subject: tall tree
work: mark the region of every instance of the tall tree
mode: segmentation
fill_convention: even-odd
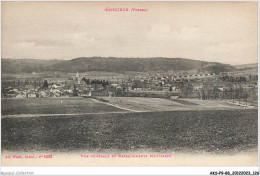
[[[46,79],[43,84],[43,89],[44,89],[48,88],[49,85]]]

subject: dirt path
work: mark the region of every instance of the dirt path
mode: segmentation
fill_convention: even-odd
[[[107,105],[111,106],[124,110],[134,112],[146,112],[144,111],[140,111],[127,108],[121,107],[117,105],[105,102],[100,101],[95,99],[90,99],[96,102],[102,103]]]
[[[2,115],[1,118],[14,118],[18,117],[16,118],[27,117],[42,117],[49,116],[47,117],[53,116],[51,117],[56,116],[76,116],[83,115],[98,114],[112,114],[123,113],[121,114],[127,113],[131,113],[128,111],[124,111],[126,112],[108,112],[92,113],[77,113],[61,114],[22,114],[6,115]]]

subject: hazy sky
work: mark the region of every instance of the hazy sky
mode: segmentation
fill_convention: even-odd
[[[72,59],[78,57],[102,56],[107,57],[111,56],[118,57],[178,57],[208,61],[213,61],[231,64],[244,64],[257,62],[257,2],[10,2],[2,2],[2,58],[15,58],[52,59]],[[149,12],[108,12],[104,10],[106,7],[115,8],[147,8]]]

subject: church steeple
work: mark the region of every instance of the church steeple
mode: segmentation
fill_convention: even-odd
[[[76,75],[76,79],[78,83],[79,85],[80,83],[80,79],[78,71],[77,71]]]

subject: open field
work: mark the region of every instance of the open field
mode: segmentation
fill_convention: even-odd
[[[38,98],[16,99],[2,99],[2,115],[26,114],[72,114],[89,113],[112,112],[120,112],[124,111],[124,110],[111,106],[107,105],[103,103],[94,101],[91,99],[77,97],[79,98],[75,98],[69,97],[71,98]]]
[[[10,151],[16,151],[27,152],[31,151],[74,152],[84,151],[95,152],[134,152],[138,151],[155,152],[184,152],[199,153],[204,152],[217,154],[256,151],[257,145],[257,108],[252,109],[228,104],[227,102],[221,101],[181,99],[175,100],[157,98],[123,97],[102,97],[110,102],[103,102],[96,99],[84,98],[46,98],[12,99],[2,99],[2,150],[7,152]],[[27,116],[31,118],[23,118]]]
[[[2,118],[2,151],[36,151],[69,152],[78,151],[101,152],[108,152],[115,151],[128,152],[142,150],[154,152],[170,151],[179,152],[206,152],[219,154],[245,151],[256,150],[257,146],[257,110],[206,110],[202,111],[151,112],[132,113],[94,114],[71,116],[19,118]]]
[[[102,102],[102,101],[90,98],[74,97],[76,98],[70,97],[68,98],[62,97],[60,98],[20,98],[2,99],[2,117],[11,116],[33,116],[58,115],[74,115],[79,114],[102,113],[115,113],[140,112],[163,111],[178,111],[201,110],[218,110],[241,109],[251,109],[248,107],[243,107],[230,104],[224,101],[203,100],[189,99],[178,99],[178,100],[158,98],[128,97],[101,97],[105,100],[108,100],[108,102]]]
[[[206,100],[190,99],[176,99],[178,100],[170,99],[154,98],[132,97],[103,97],[103,99],[107,100],[112,104],[120,106],[126,108],[138,111],[142,111],[146,112],[153,111],[177,111],[198,110],[218,110],[247,109],[251,109],[248,107],[243,107],[230,104],[229,105],[226,101],[210,100],[204,101]]]

